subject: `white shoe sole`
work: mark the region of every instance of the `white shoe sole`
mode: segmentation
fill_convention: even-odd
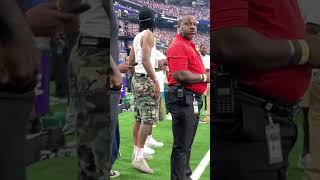
[[[144,153],[146,153],[150,155],[154,155],[155,154],[155,150],[151,149],[151,147],[150,146],[146,146],[152,150],[153,151],[147,151],[145,147],[144,149]]]
[[[159,148],[165,146],[163,144],[161,145],[157,145],[148,143],[145,145],[151,148]]]

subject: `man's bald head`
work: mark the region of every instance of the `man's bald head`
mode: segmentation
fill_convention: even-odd
[[[185,15],[187,16],[183,16],[179,17],[178,22],[178,27],[180,27],[182,22],[186,20],[188,20],[192,19],[196,20],[195,16],[191,15]]]
[[[178,33],[183,37],[189,40],[192,40],[195,36],[197,32],[197,22],[195,17],[191,15],[185,15],[187,16],[183,16],[178,19]]]

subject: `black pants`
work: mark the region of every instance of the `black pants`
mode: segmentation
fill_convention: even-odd
[[[191,148],[196,132],[198,125],[199,120],[199,116],[194,114],[193,101],[194,98],[192,94],[188,94],[184,93],[185,95],[185,103],[180,103],[177,97],[176,87],[170,87],[167,93],[168,99],[167,107],[172,115],[172,130],[174,139],[172,152],[171,157],[171,180],[189,180],[192,173],[192,171],[189,165],[190,156],[191,152]],[[201,95],[195,98],[198,102],[199,107],[198,105],[199,113],[202,106]]]
[[[225,119],[215,117],[211,125],[211,142],[212,148],[211,169],[213,180],[285,180],[288,162],[288,156],[296,140],[297,134],[297,130],[290,114],[284,112],[280,114],[278,113],[272,113],[272,117],[275,123],[280,123],[282,150],[284,161],[281,163],[270,165],[269,162],[269,156],[265,134],[265,126],[269,123],[266,117],[266,113],[262,107],[255,104],[248,98],[241,98],[237,97],[236,102],[236,113],[233,118]]]
[[[25,170],[24,152],[24,148],[26,137],[26,127],[27,121],[30,115],[34,101],[34,95],[33,91],[28,93],[22,94],[0,93],[0,117],[1,121],[0,130],[0,180],[24,180],[26,175]]]
[[[56,96],[59,97],[67,97],[69,92],[68,91],[68,75],[67,73],[68,61],[70,54],[65,53],[67,52],[65,47],[64,46],[62,50],[58,50],[58,48],[62,48],[58,41],[56,40],[52,40],[51,43],[52,56],[51,59],[52,64],[51,69],[51,73],[56,85]],[[63,51],[61,52],[58,51]]]
[[[110,146],[108,150],[109,150],[110,154],[110,161],[108,161],[108,163],[110,162],[110,170],[113,163],[112,160],[112,156],[114,141],[115,139],[116,129],[118,122],[118,105],[120,97],[120,91],[116,91],[110,90],[110,126]]]

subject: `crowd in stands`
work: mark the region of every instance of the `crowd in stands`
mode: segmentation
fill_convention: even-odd
[[[168,17],[174,17],[176,18],[185,15],[193,15],[199,20],[209,20],[210,14],[210,8],[207,6],[196,7],[186,6],[180,6],[168,4],[166,4],[154,1],[155,0],[132,0],[132,1],[146,6]]]
[[[138,24],[130,23],[129,22],[125,25],[124,21],[120,20],[118,20],[119,27],[119,36],[122,36],[135,37],[135,36],[139,31],[139,26]],[[169,45],[170,41],[175,37],[176,33],[176,31],[167,29],[156,28],[155,31],[155,35],[159,43],[166,45]],[[209,34],[206,34],[198,33],[194,40],[194,41],[197,45],[204,44],[209,48],[210,46],[210,38]]]
[[[120,4],[120,3],[116,1],[114,4],[114,8],[116,16],[121,17],[123,12],[121,11],[125,10],[127,11],[126,14],[126,16],[137,16],[139,12],[139,10],[124,4]]]

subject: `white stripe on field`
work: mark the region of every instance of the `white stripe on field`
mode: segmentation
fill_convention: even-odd
[[[210,148],[199,164],[192,174],[191,176],[192,180],[199,180],[199,179],[205,170],[208,165],[210,161]]]

